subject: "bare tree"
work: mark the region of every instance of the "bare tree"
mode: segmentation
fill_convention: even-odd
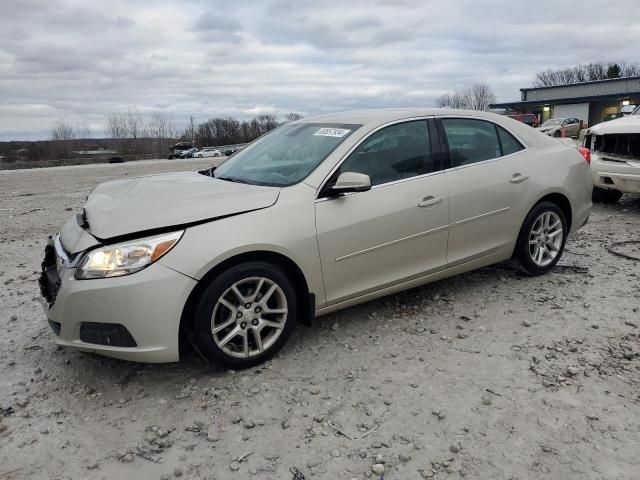
[[[151,149],[155,155],[160,156],[166,152],[171,141],[176,136],[175,127],[171,119],[166,115],[162,113],[156,112],[149,117],[145,128],[146,134],[150,137]]]
[[[51,139],[49,151],[49,155],[53,158],[70,158],[72,151],[72,142],[75,137],[74,131],[72,126],[60,118],[54,122],[51,131]]]
[[[72,126],[67,123],[63,120],[60,119],[55,121],[52,127],[51,134],[51,140],[56,141],[65,141],[74,139],[74,131]]]
[[[491,103],[496,103],[496,98],[492,90],[487,84],[479,82],[474,84],[470,87],[463,90],[446,93],[437,99],[437,103],[439,107],[446,107],[459,109],[480,110],[488,110]]]
[[[484,83],[476,83],[464,91],[462,95],[464,99],[465,109],[484,111],[489,110],[489,105],[496,102],[496,98],[490,87]]]
[[[126,115],[120,112],[110,113],[107,119],[106,129],[109,135],[114,141],[115,147],[118,152],[122,152],[124,141],[127,137],[128,129]]]
[[[285,122],[283,123],[288,123],[300,120],[304,118],[302,114],[294,112],[290,112],[285,115]]]
[[[459,109],[465,108],[463,96],[458,92],[450,92],[445,94],[444,94],[437,99],[437,105],[440,107],[446,107],[450,108]]]
[[[555,70],[548,70],[538,73],[533,87],[558,86],[614,78],[623,78],[640,75],[640,63],[634,63],[593,62],[586,64],[581,64],[576,66]]]
[[[136,106],[128,106],[126,114],[126,123],[128,138],[134,139],[134,140],[144,135],[143,128],[144,130],[144,120],[138,110]]]
[[[90,127],[86,120],[85,121],[77,122],[76,125],[75,130],[75,134],[76,138],[81,139],[87,139],[91,137],[91,132]]]

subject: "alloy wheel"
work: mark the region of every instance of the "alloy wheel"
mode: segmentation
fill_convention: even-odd
[[[557,213],[551,211],[547,211],[540,214],[533,223],[529,236],[529,253],[532,261],[539,267],[545,267],[553,262],[559,253],[564,239],[564,231],[562,221]]]
[[[227,289],[219,298],[213,310],[211,321],[211,330],[214,341],[221,350],[228,355],[240,358],[250,358],[261,354],[270,348],[276,341],[283,331],[288,315],[287,301],[283,289],[273,280],[263,277],[249,277],[236,282]]]

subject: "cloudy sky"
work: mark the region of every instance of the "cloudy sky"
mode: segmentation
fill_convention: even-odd
[[[502,101],[519,99],[519,88],[532,85],[536,71],[594,61],[640,61],[640,20],[636,14],[637,0],[560,1],[404,0],[231,1],[197,0],[2,0],[0,23],[0,139],[47,139],[52,123],[60,118],[72,124],[88,123],[94,136],[103,136],[106,114],[134,105],[143,113],[164,112],[182,127],[192,114],[196,122],[220,114],[246,118],[263,112],[281,115],[292,110],[307,115],[328,111],[391,106],[434,106],[437,97],[448,90],[465,87],[478,80],[487,82]]]

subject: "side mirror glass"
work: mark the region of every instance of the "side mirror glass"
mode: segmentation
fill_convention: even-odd
[[[345,193],[367,191],[371,189],[371,181],[369,176],[363,173],[351,172],[342,172],[339,176],[335,183],[329,190],[332,194],[337,195]]]

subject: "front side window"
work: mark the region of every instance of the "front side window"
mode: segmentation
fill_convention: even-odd
[[[457,119],[443,119],[442,121],[448,142],[452,167],[470,164],[496,158],[502,156],[500,144],[494,124],[489,122],[473,119]]]
[[[216,178],[243,183],[283,187],[297,183],[303,180],[339,145],[362,125],[345,124],[303,123],[283,126],[265,135],[245,148],[239,151],[215,169],[214,174]]]
[[[384,128],[372,135],[356,148],[342,164],[334,176],[335,179],[341,172],[354,172],[367,174],[374,186],[420,175],[431,172],[429,136],[426,120],[418,120],[393,125]]]

